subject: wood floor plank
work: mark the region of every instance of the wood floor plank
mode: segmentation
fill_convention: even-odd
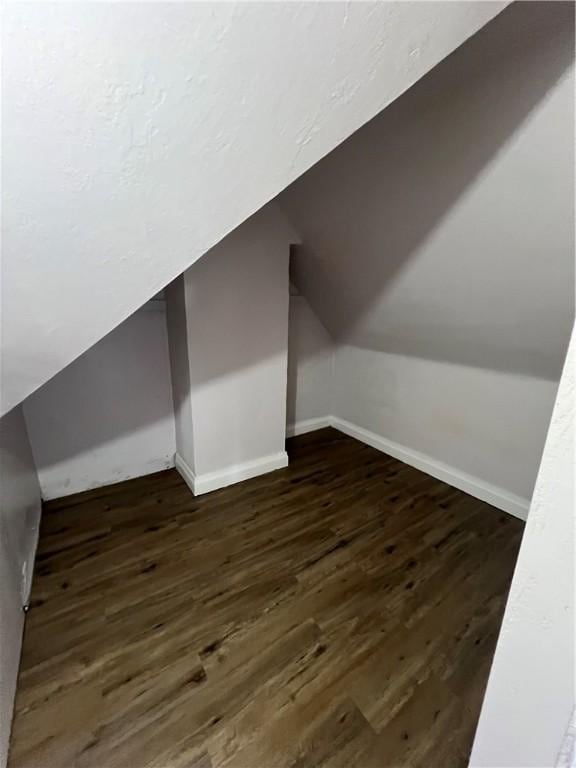
[[[522,523],[445,484],[330,429],[289,440],[290,467],[196,499],[173,470],[47,503],[43,519],[31,603],[27,618],[10,755],[10,768],[342,768],[424,768],[461,768],[467,760],[522,533]]]

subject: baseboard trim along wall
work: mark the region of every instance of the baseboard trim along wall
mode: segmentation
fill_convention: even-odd
[[[330,426],[388,455],[393,457],[520,519],[526,520],[530,503],[528,499],[521,497],[466,473],[426,455],[395,442],[338,417],[327,416],[302,421],[287,426],[286,435],[290,437],[303,434]],[[247,462],[234,465],[218,471],[197,475],[179,454],[175,453],[175,467],[188,485],[195,496],[200,495],[288,466],[288,455],[284,451]]]
[[[333,425],[333,418],[327,415],[326,417],[307,419],[287,426],[286,431],[286,436],[291,437],[303,434]]]
[[[184,459],[176,452],[175,457],[175,467],[190,488],[192,493],[196,496],[265,474],[274,470],[288,466],[288,454],[284,451],[254,460],[234,465],[218,471],[196,475]]]
[[[526,520],[530,503],[529,499],[524,498],[461,471],[451,466],[438,461],[429,456],[390,440],[338,417],[330,416],[317,419],[311,419],[291,425],[287,428],[287,436],[292,436],[331,426],[348,435],[432,476],[522,520]]]

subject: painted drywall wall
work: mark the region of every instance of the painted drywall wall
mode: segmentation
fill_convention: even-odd
[[[183,364],[184,352],[188,356],[191,399],[191,419],[186,428],[192,433],[189,443],[193,451],[192,462],[185,456],[179,456],[176,465],[190,482],[195,493],[211,490],[238,479],[287,464],[284,449],[286,410],[289,280],[288,276],[290,243],[298,238],[274,206],[268,206],[228,236],[203,259],[185,272],[184,279],[186,335],[181,332],[170,344],[181,352],[179,364]],[[169,302],[173,294],[171,288],[167,293]]]
[[[458,476],[475,478],[495,497],[485,499],[525,519],[544,444],[544,440],[557,387],[557,382],[522,375],[406,356],[395,355],[340,344],[335,352],[333,391],[334,415],[399,445],[413,450],[452,469],[452,481],[458,483]],[[481,490],[467,485],[463,488],[471,493],[481,494]]]
[[[28,435],[21,408],[16,408],[0,420],[0,451],[1,467],[0,504],[0,539],[2,543],[2,557],[7,560],[9,569],[18,585],[18,593],[22,605],[27,601],[31,583],[34,553],[36,548],[41,509],[39,484]]]
[[[17,407],[0,420],[0,767],[6,764],[23,629],[23,614],[22,607],[28,600],[40,521],[41,505],[40,490],[21,409]]]
[[[332,413],[332,369],[334,348],[331,336],[322,324],[306,299],[295,287],[291,286],[289,312],[288,369],[287,394],[287,429],[288,435],[296,429],[301,430],[324,422]]]
[[[50,499],[143,475],[173,466],[175,438],[165,306],[163,301],[151,301],[27,399],[23,406],[43,496]]]
[[[573,317],[574,189],[574,6],[567,3],[516,3],[511,6],[380,115],[280,195],[277,200],[303,238],[303,246],[294,261],[294,279],[337,342],[335,415],[443,462],[488,484],[530,499]]]
[[[530,511],[507,604],[470,761],[471,768],[540,768],[556,765],[575,705],[575,674],[574,575],[575,494],[574,479],[575,453],[574,409],[575,397],[576,340],[573,335],[555,404]]]
[[[10,409],[115,327],[295,178],[389,103],[506,6],[507,2],[403,3],[378,1],[362,3],[3,3],[3,140],[10,151],[3,154],[3,327],[2,412]]]

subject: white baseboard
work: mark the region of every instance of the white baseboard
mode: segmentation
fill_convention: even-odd
[[[330,416],[296,423],[287,432],[288,437],[328,426],[332,426],[345,434],[358,440],[430,475],[524,521],[527,519],[530,503],[529,499],[521,497],[466,473],[426,455],[395,442],[338,417]]]
[[[337,417],[332,417],[332,425],[338,430],[436,478],[523,520],[526,520],[529,507],[529,500],[511,493],[497,486],[493,485],[436,460],[429,456],[382,437],[376,434]]]
[[[177,452],[175,456],[175,467],[192,491],[195,496],[225,487],[288,466],[288,456],[284,450],[255,460],[234,465],[218,471],[196,475],[184,459]]]
[[[328,416],[323,417],[307,419],[286,426],[286,437],[292,437],[327,427],[332,426],[332,417]]]

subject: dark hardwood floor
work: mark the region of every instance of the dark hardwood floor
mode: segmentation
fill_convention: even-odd
[[[523,527],[518,520],[330,429],[289,440],[290,468],[195,499],[174,470],[48,503],[43,521],[30,611],[27,618],[10,758],[10,768],[161,768],[276,768],[421,766],[427,768],[455,768],[466,765]]]

